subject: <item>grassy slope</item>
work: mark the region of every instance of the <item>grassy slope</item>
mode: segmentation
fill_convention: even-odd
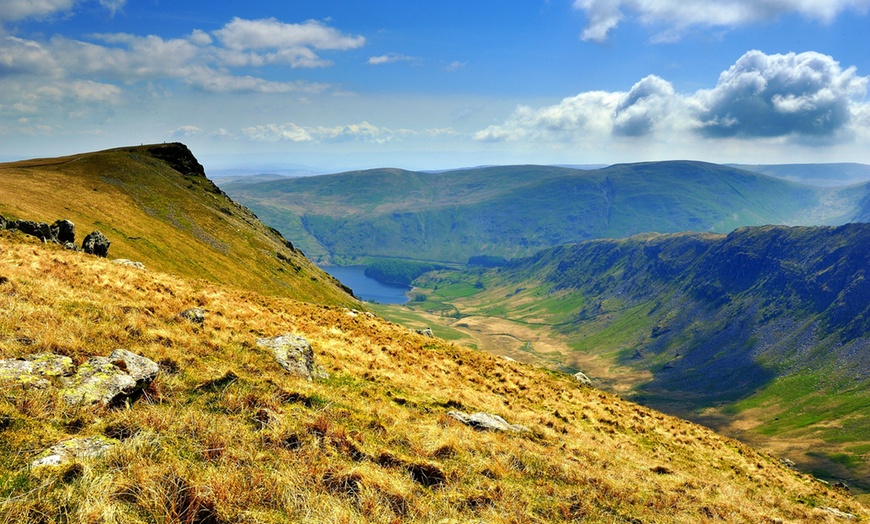
[[[870,454],[862,447],[870,443],[870,418],[864,415],[870,402],[867,355],[870,314],[867,298],[870,294],[865,274],[870,260],[870,225],[854,225],[837,228],[745,228],[728,235],[677,235],[638,237],[625,240],[603,240],[552,249],[498,271],[436,274],[415,282],[429,300],[408,305],[447,315],[455,327],[457,316],[509,318],[516,333],[533,327],[564,339],[562,351],[538,354],[540,361],[588,372],[609,388],[630,387],[632,398],[734,432],[752,430],[742,437],[766,444],[787,440],[794,450],[793,459],[825,476],[848,478],[867,489],[862,480],[870,470]],[[593,362],[590,355],[609,363]],[[815,447],[812,457],[803,453]]]
[[[835,190],[808,187],[730,167],[694,162],[661,162],[613,166],[589,171],[543,166],[507,166],[431,174],[385,169],[247,184],[239,181],[224,188],[294,240],[307,252],[324,259],[343,261],[352,257],[381,256],[458,262],[465,263],[470,256],[485,254],[512,257],[531,255],[537,249],[594,238],[623,237],[643,232],[713,231],[726,232],[742,225],[840,223],[856,211],[852,193],[831,197]]]
[[[237,286],[262,292],[333,304],[350,304],[354,302],[331,278],[316,267],[277,233],[263,225],[250,211],[234,203],[206,178],[190,152],[181,144],[158,145],[123,148],[59,158],[0,164],[0,214],[8,217],[52,223],[58,219],[68,219],[75,223],[78,241],[95,229],[102,231],[112,242],[108,256],[143,262],[148,268]]]
[[[0,316],[0,359],[51,350],[68,355],[78,362],[121,346],[160,362],[162,371],[142,399],[124,410],[63,409],[51,392],[0,387],[0,523],[115,522],[470,522],[839,522],[824,506],[856,514],[860,523],[870,519],[869,513],[848,496],[781,466],[777,460],[700,427],[590,388],[580,388],[570,377],[496,358],[437,339],[424,337],[382,320],[336,307],[325,307],[114,265],[105,260],[36,243],[17,235],[0,232],[0,310],[13,313]],[[331,378],[311,382],[287,376],[255,339],[288,332],[307,337]],[[67,437],[104,434],[122,439],[105,457],[35,474],[26,465],[41,450]],[[449,409],[492,412],[532,429],[523,436],[476,432],[445,416]],[[177,312],[195,305],[207,311],[202,328],[176,319]]]

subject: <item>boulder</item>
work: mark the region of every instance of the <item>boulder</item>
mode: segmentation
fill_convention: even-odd
[[[70,220],[57,220],[50,226],[50,230],[52,238],[62,245],[69,243],[75,243],[75,226]]]
[[[187,309],[179,313],[178,317],[182,319],[198,325],[203,325],[205,318],[205,310],[197,307],[193,308]]]
[[[18,220],[15,224],[15,228],[25,234],[36,237],[43,241],[51,240],[52,236],[50,226],[46,223],[22,220]]]
[[[0,230],[2,230],[6,229],[7,225],[7,221],[6,218],[1,215],[0,216]]]
[[[85,237],[82,246],[82,250],[86,253],[102,257],[106,257],[111,243],[100,231],[94,231]]]
[[[431,328],[429,327],[424,328],[426,329],[418,329],[414,330],[414,332],[420,335],[431,338],[434,338],[435,336]]]
[[[459,411],[449,411],[447,415],[475,429],[482,430],[513,432],[526,432],[530,430],[523,426],[510,424],[500,416],[481,412],[475,413],[470,415]]]
[[[580,385],[585,386],[592,386],[592,382],[590,378],[585,374],[581,372],[578,372],[572,375],[577,381]]]
[[[310,344],[305,338],[289,334],[270,338],[261,338],[256,341],[258,346],[269,349],[278,363],[286,370],[295,375],[311,380],[315,378],[326,378],[328,375],[314,363],[314,355]]]
[[[22,359],[8,360],[0,360],[0,383],[7,385],[16,385],[25,387],[44,388],[51,386],[50,379],[72,375],[75,369],[73,362],[69,357],[50,353],[44,353],[26,356]]]
[[[103,436],[95,436],[84,438],[74,438],[62,441],[39,454],[36,459],[31,462],[31,468],[35,469],[50,466],[60,466],[72,463],[80,459],[99,458],[120,441]]]
[[[108,357],[93,357],[81,365],[74,376],[66,380],[65,387],[61,392],[62,398],[70,405],[85,405],[100,404],[106,406],[115,406],[130,398],[135,398],[156,376],[159,370],[158,364],[150,360],[123,349],[117,349]]]
[[[147,270],[144,264],[140,262],[128,260],[129,259],[114,259],[112,262],[115,264],[124,266],[131,267],[143,270]]]

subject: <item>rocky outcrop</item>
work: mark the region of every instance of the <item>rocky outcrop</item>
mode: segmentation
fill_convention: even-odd
[[[85,237],[82,246],[82,250],[86,253],[95,255],[101,257],[106,257],[111,243],[107,237],[99,231],[94,231]]]
[[[178,314],[179,318],[190,322],[199,325],[203,325],[205,320],[205,310],[197,307],[184,310]]]
[[[72,359],[65,356],[47,353],[26,356],[22,359],[0,360],[0,385],[30,387],[43,389],[52,386],[51,379],[72,375],[75,369]]]
[[[506,421],[501,416],[481,412],[475,413],[470,415],[459,411],[449,411],[447,415],[475,429],[482,430],[510,432],[526,432],[530,430],[524,426],[511,424]]]
[[[54,222],[50,227],[52,238],[62,245],[69,243],[75,244],[75,226],[71,221],[62,219]]]
[[[72,463],[82,459],[98,458],[105,454],[111,448],[119,443],[117,440],[102,436],[83,438],[74,438],[62,441],[39,454],[30,464],[32,469],[42,468],[48,466],[61,466]]]
[[[578,372],[573,374],[573,376],[579,384],[583,386],[587,386],[591,387],[593,385],[591,379],[587,375],[582,372]]]
[[[414,332],[420,335],[431,338],[434,338],[435,336],[431,328],[427,327],[423,329],[415,329]]]
[[[141,392],[156,376],[159,370],[158,364],[146,358],[123,349],[117,349],[108,357],[93,357],[81,365],[74,376],[65,381],[66,387],[60,391],[65,402],[72,405],[88,405],[99,404],[107,406],[119,405],[128,399],[136,398]]]
[[[23,233],[37,238],[45,242],[52,239],[50,227],[47,223],[24,220],[19,220],[14,223],[14,229],[15,229]]]
[[[261,338],[256,341],[258,346],[269,349],[278,363],[287,371],[295,375],[311,380],[315,378],[325,378],[329,375],[314,363],[314,354],[310,344],[305,338],[289,334],[284,335],[270,338]]]

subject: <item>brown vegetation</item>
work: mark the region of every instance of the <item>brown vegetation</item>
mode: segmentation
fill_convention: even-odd
[[[868,521],[867,512],[848,495],[780,465],[779,460],[695,425],[578,384],[571,377],[498,358],[412,332],[367,313],[334,306],[319,306],[122,266],[3,231],[0,242],[0,359],[42,352],[64,353],[78,363],[121,346],[160,363],[161,372],[140,400],[122,409],[65,407],[49,390],[0,387],[0,523],[121,522],[227,523],[232,522],[747,522],[839,522],[831,507]],[[255,340],[285,333],[306,337],[330,378],[312,381],[289,376]],[[107,435],[122,442],[102,457],[38,473],[27,466],[41,450],[71,436]],[[513,434],[474,431],[445,414],[452,409],[493,413],[532,431]],[[190,306],[204,308],[206,316],[201,326],[176,317]]]

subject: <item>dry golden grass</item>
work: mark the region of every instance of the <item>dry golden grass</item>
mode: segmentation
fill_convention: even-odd
[[[0,232],[0,359],[53,350],[78,362],[123,347],[161,363],[161,372],[141,400],[124,409],[68,408],[47,391],[0,388],[0,523],[26,523],[431,522],[746,522],[839,522],[825,507],[834,507],[868,521],[868,513],[846,494],[780,466],[777,460],[701,427],[576,384],[572,378],[422,336],[368,314],[337,307],[318,306],[111,264],[104,260],[29,241],[20,235]],[[288,376],[255,339],[292,332],[308,339],[331,378],[311,382]],[[28,464],[39,451],[72,436],[107,435],[122,442],[103,457],[41,472],[28,471]],[[491,412],[532,430],[521,435],[474,431],[445,414],[451,409]],[[202,327],[177,319],[176,313],[193,306],[205,308],[207,316]]]

